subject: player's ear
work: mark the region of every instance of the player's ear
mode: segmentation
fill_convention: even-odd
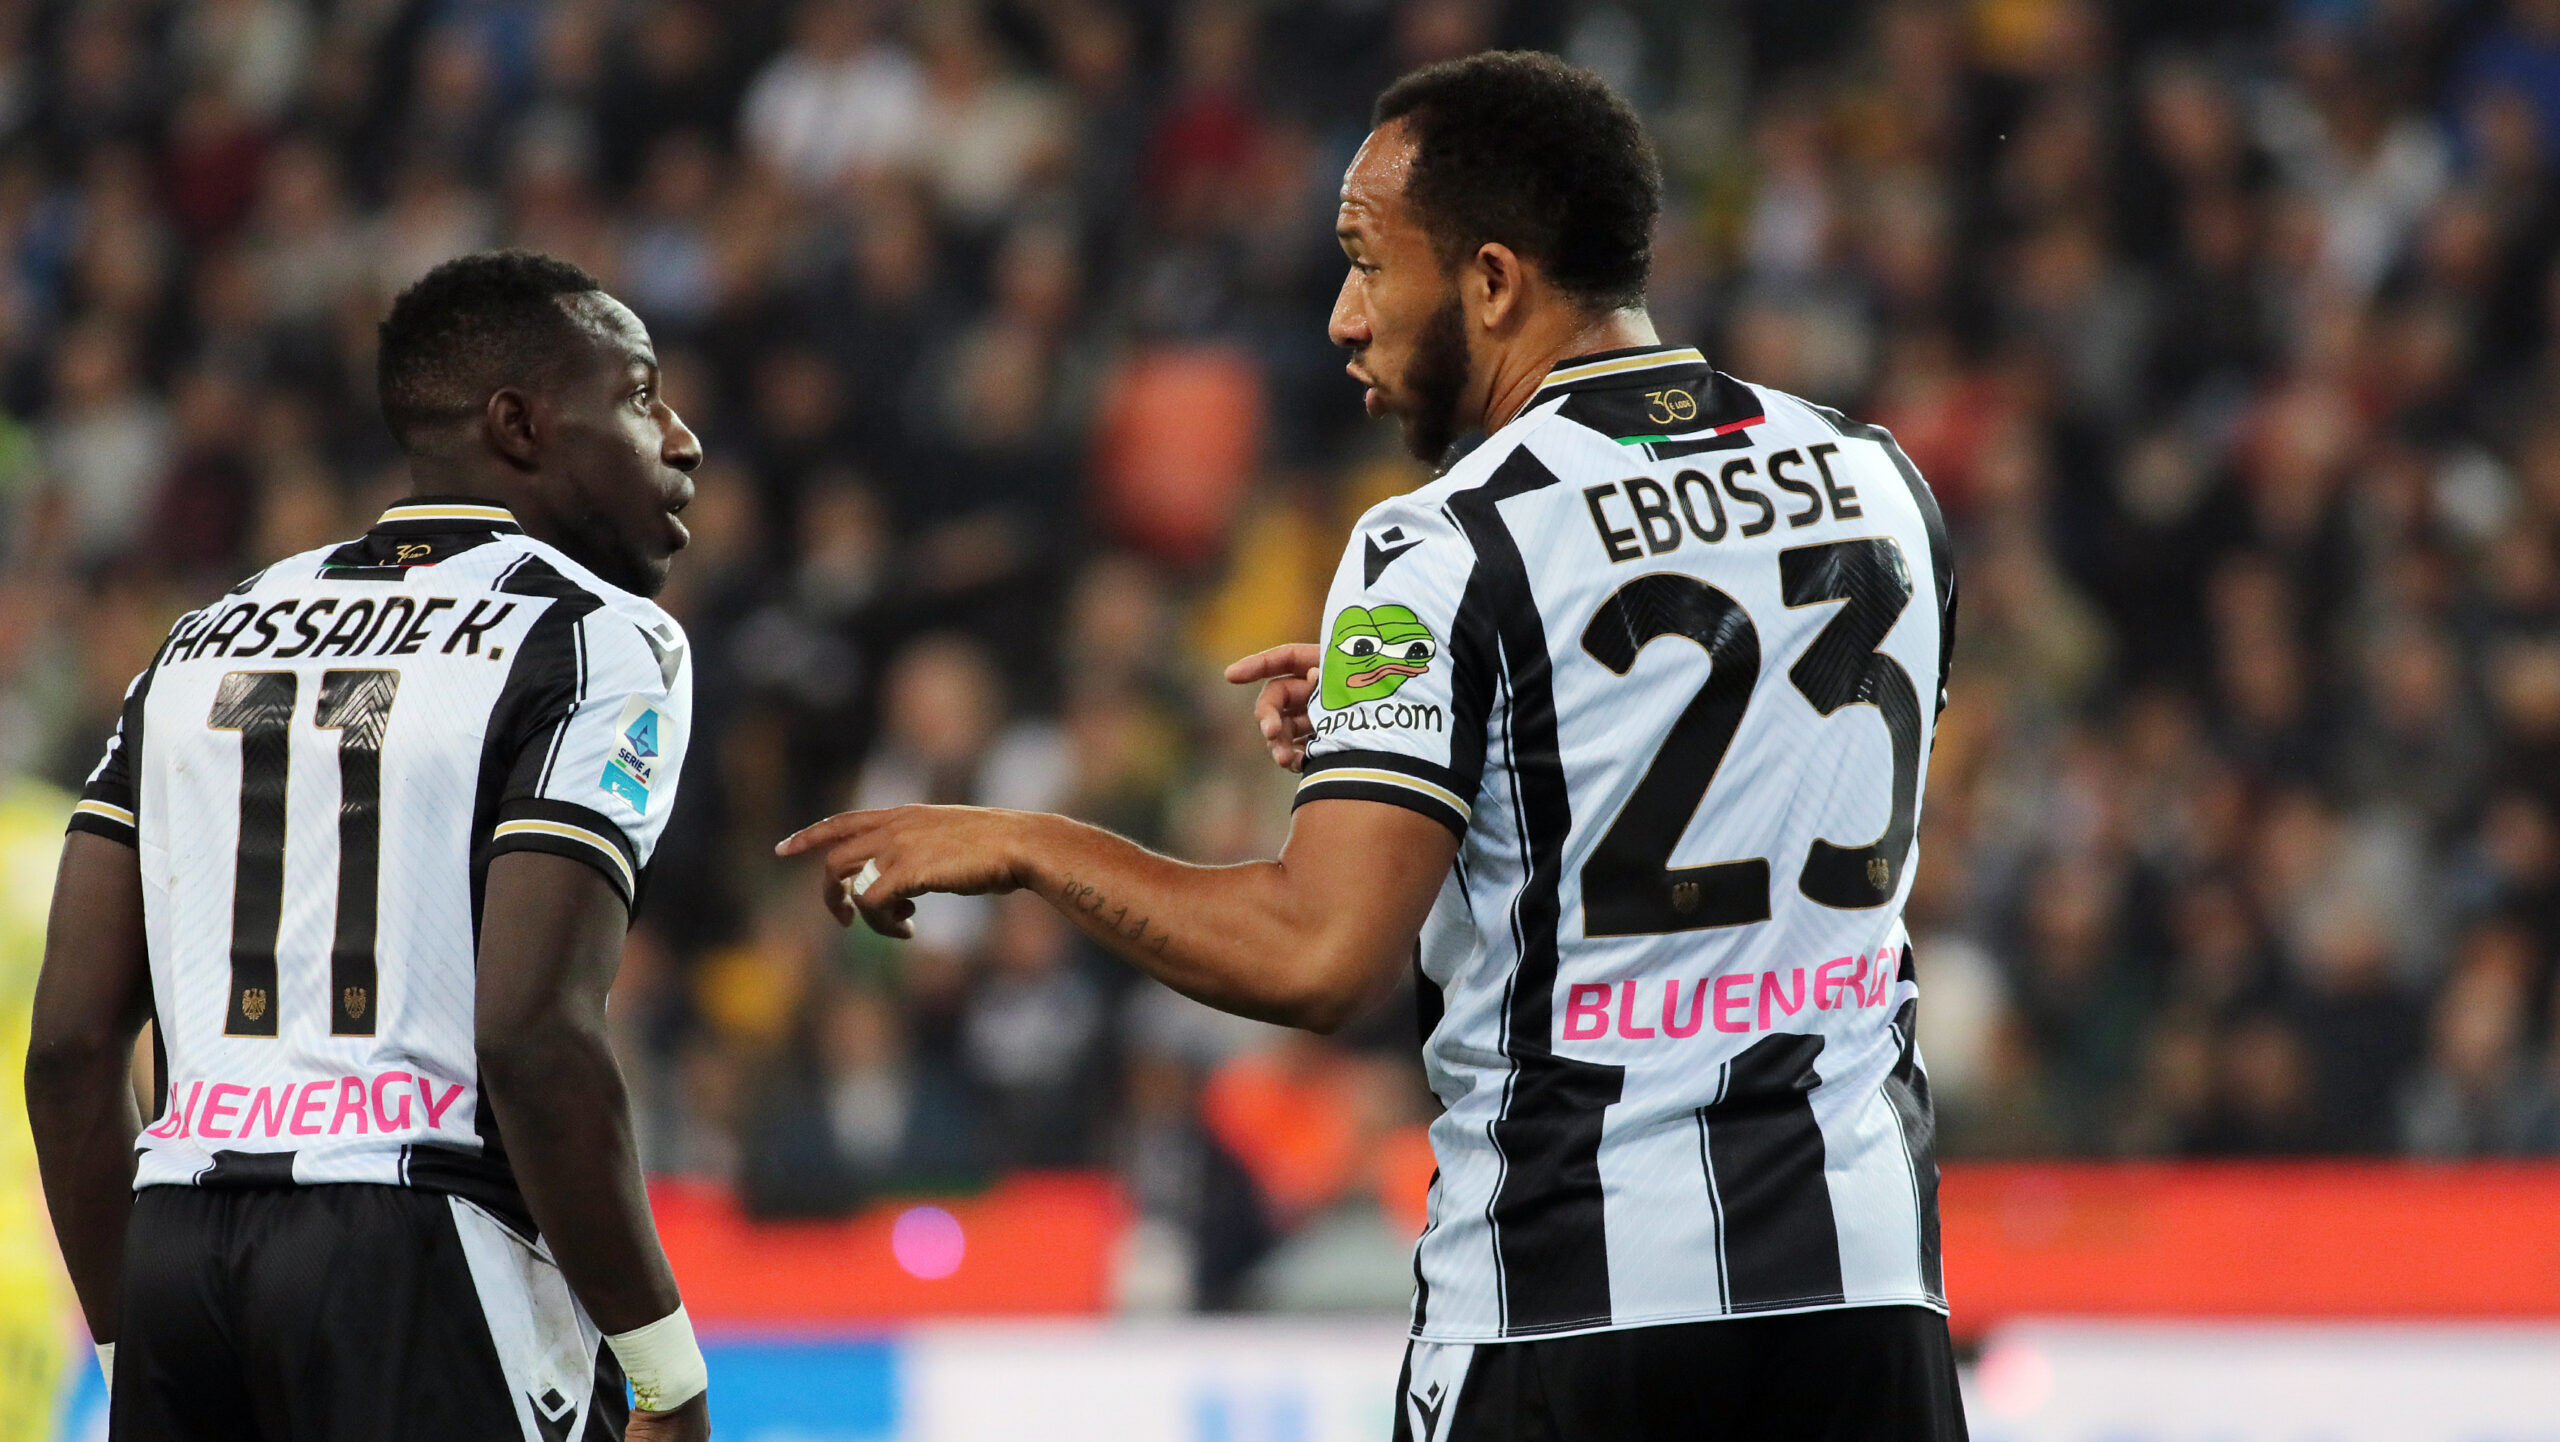
[[[1502,330],[1517,318],[1525,275],[1521,258],[1505,244],[1487,242],[1471,257],[1461,282],[1466,302],[1479,325],[1488,330]]]
[[[530,470],[535,468],[540,447],[538,428],[531,399],[525,392],[512,387],[502,387],[492,393],[485,404],[482,417],[482,431],[487,444],[503,459],[519,469]]]

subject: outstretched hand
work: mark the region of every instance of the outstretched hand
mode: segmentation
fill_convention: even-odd
[[[1025,813],[972,807],[912,805],[880,810],[839,813],[800,831],[776,845],[776,855],[787,858],[824,851],[823,901],[841,925],[850,926],[858,914],[879,935],[911,940],[914,896],[927,892],[974,894],[1015,890],[1028,881],[1018,860],[1022,833],[1041,819]]]
[[[1314,734],[1307,707],[1317,684],[1322,651],[1315,643],[1289,643],[1237,660],[1225,668],[1225,679],[1234,684],[1263,683],[1255,708],[1255,718],[1275,762],[1285,770],[1298,771],[1303,764],[1307,742]]]

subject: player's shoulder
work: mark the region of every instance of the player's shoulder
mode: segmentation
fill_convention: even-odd
[[[319,578],[331,555],[346,543],[332,542],[278,560],[240,579],[220,596],[208,602],[205,610],[242,598],[260,596],[290,589],[298,581]]]
[[[1881,425],[1856,419],[1835,408],[1764,385],[1750,385],[1750,389],[1763,399],[1767,415],[1772,423],[1803,431],[1819,439],[1844,438],[1875,441],[1891,449],[1898,449],[1889,430]]]
[[[1488,435],[1425,484],[1379,501],[1363,514],[1359,527],[1367,532],[1397,525],[1417,534],[1447,534],[1465,544],[1467,532],[1453,509],[1462,499],[1499,485],[1513,460],[1527,454],[1551,422],[1550,407],[1541,407]]]
[[[1902,492],[1932,535],[1943,541],[1938,503],[1926,479],[1886,426],[1851,417],[1840,410],[1769,387],[1751,388],[1765,399],[1773,433],[1754,442],[1758,447],[1797,445],[1816,458],[1827,476],[1835,465],[1886,487],[1885,493]],[[1840,445],[1843,441],[1873,443],[1868,445]]]
[[[499,593],[540,597],[574,606],[591,665],[631,675],[639,685],[650,672],[658,677],[658,689],[673,692],[687,668],[688,640],[679,622],[653,600],[609,582],[554,546],[526,537],[508,537],[518,556],[504,565],[490,584]]]
[[[1390,569],[1409,573],[1430,571],[1461,580],[1474,563],[1472,540],[1450,510],[1450,500],[1470,487],[1482,446],[1446,471],[1414,489],[1389,496],[1369,507],[1356,523],[1349,546],[1360,567],[1364,587],[1377,585]]]

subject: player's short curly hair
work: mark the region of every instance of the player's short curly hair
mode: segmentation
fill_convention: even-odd
[[[1661,208],[1661,180],[1655,152],[1634,109],[1598,76],[1540,52],[1483,52],[1418,70],[1399,79],[1375,102],[1372,127],[1404,120],[1418,147],[1406,191],[1448,265],[1454,266],[1485,243],[1500,243],[1540,265],[1552,283],[1595,312],[1641,304],[1649,277],[1652,230]]]
[[[473,253],[441,263],[402,292],[379,327],[377,382],[383,416],[402,448],[414,450],[422,433],[475,416],[491,392],[506,385],[537,385],[547,378],[578,335],[576,324],[558,302],[562,296],[601,290],[600,282],[574,263],[534,252],[513,249]]]

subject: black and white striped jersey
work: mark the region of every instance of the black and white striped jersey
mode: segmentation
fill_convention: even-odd
[[[1926,485],[1884,431],[1714,372],[1694,350],[1655,347],[1586,357],[1556,368],[1524,412],[1441,477],[1366,514],[1333,582],[1300,802],[1346,797],[1408,806],[1449,826],[1462,845],[1420,940],[1427,1073],[1446,1110],[1431,1128],[1439,1169],[1418,1254],[1414,1334],[1433,1341],[1482,1341],[1741,1315],[1903,1302],[1942,1309],[1931,1104],[1913,1038],[1916,990],[1902,911],[1952,625],[1955,582],[1941,519]]]
[[[663,611],[525,534],[501,506],[423,497],[391,508],[364,538],[281,561],[180,622],[128,692],[119,726],[70,824],[139,849],[160,1074],[160,1108],[141,1138],[136,1185],[406,1184],[468,1196],[529,1224],[477,1082],[474,1010],[480,898],[489,860],[510,849],[549,851],[591,865],[630,903],[675,799],[689,728],[691,673],[683,633]]]

